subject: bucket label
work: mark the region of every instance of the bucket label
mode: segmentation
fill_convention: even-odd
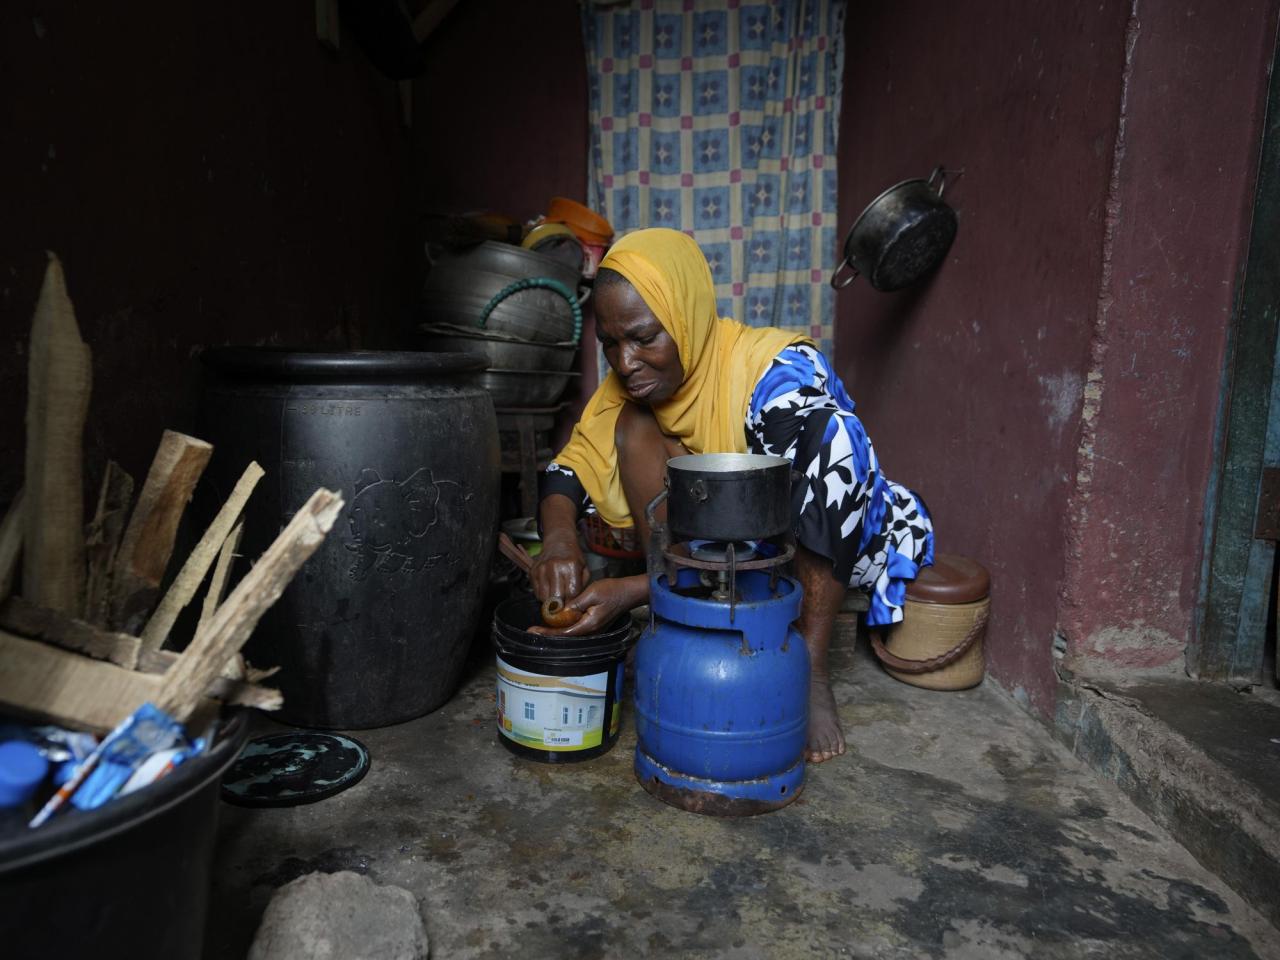
[[[539,750],[568,751],[587,749],[601,745],[604,736],[606,696],[611,674],[607,671],[585,676],[560,677],[529,673],[514,667],[497,657],[497,723],[501,734],[520,745]],[[616,727],[616,705],[610,727]]]

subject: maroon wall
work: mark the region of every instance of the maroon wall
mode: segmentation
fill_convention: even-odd
[[[164,427],[190,428],[199,366],[193,355],[204,345],[231,342],[381,345],[395,340],[417,286],[413,223],[406,203],[412,172],[410,143],[401,125],[397,89],[349,46],[333,57],[315,39],[314,4],[301,1],[240,6],[151,3],[6,4],[0,10],[0,82],[5,149],[0,154],[6,209],[0,241],[0,405],[11,413],[0,428],[4,450],[21,451],[26,375],[24,349],[47,248],[62,257],[83,336],[93,349],[95,380],[86,445],[88,474],[96,477],[110,455],[140,478]],[[21,455],[0,460],[0,499],[7,500],[21,482]]]
[[[1131,29],[1132,51],[1126,79],[1122,152],[1110,198],[1114,232],[1102,255],[1107,269],[1100,297],[1086,403],[1077,484],[1067,521],[1069,562],[1064,583],[1061,625],[1075,669],[1096,673],[1158,668],[1181,672],[1189,633],[1194,629],[1202,560],[1204,506],[1215,447],[1213,440],[1227,332],[1238,275],[1245,262],[1268,65],[1274,49],[1276,2],[1252,0],[1229,5],[1207,3],[1143,5]]]
[[[418,83],[415,110],[415,137],[423,154],[421,192],[424,213],[450,213],[485,209],[525,221],[543,212],[550,196],[561,195],[583,200],[587,182],[587,94],[586,67],[578,5],[572,0],[546,0],[536,3],[513,3],[508,0],[469,0],[458,5],[431,38],[427,71]]]
[[[1201,522],[1226,322],[1256,155],[1257,107],[1273,32],[1274,0],[1255,1],[1224,18],[1210,2],[1192,3],[1134,18],[1129,3],[1032,4],[1004,1],[946,8],[920,2],[868,6],[849,20],[840,149],[842,221],[847,224],[883,187],[941,164],[965,170],[946,189],[961,218],[958,237],[941,271],[918,289],[886,296],[860,282],[839,296],[837,359],[891,477],[919,488],[934,511],[941,550],[975,555],[993,570],[993,611],[988,637],[989,663],[996,678],[1043,714],[1052,710],[1056,685],[1052,646],[1060,631],[1077,654],[1121,637],[1145,652],[1128,660],[1144,666],[1181,651],[1191,630]]]
[[[870,5],[849,20],[840,145],[842,223],[851,223],[865,203],[898,179],[926,175],[936,163],[964,171],[945,190],[961,219],[958,237],[941,271],[918,289],[882,295],[861,280],[838,296],[837,361],[890,477],[921,491],[934,513],[940,551],[974,555],[992,571],[994,604],[987,642],[992,670],[1009,688],[1021,688],[1037,709],[1051,709],[1054,685],[1049,654],[1064,558],[1060,532],[1074,470],[1081,396],[1099,280],[1104,201],[1115,132],[1127,5],[1028,4],[1006,1],[945,7],[922,2]]]

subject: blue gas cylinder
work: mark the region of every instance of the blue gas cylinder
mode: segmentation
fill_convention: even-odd
[[[655,624],[639,638],[635,660],[636,776],[644,787],[661,799],[685,809],[720,815],[745,815],[775,809],[793,801],[804,785],[810,659],[803,638],[792,625],[799,613],[803,589],[793,579],[756,571],[737,573],[738,599],[735,605],[697,597],[698,571],[680,569],[673,589],[665,574],[652,580],[650,601]]]

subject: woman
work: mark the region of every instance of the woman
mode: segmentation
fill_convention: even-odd
[[[648,578],[644,575],[590,582],[575,526],[582,509],[593,509],[612,527],[635,527],[644,544],[649,540],[643,507],[662,489],[666,460],[687,453],[751,452],[789,457],[804,475],[793,488],[794,530],[798,544],[793,568],[805,591],[797,628],[804,637],[812,660],[807,759],[819,763],[844,752],[845,744],[828,678],[827,655],[835,616],[848,586],[870,591],[869,625],[901,621],[905,583],[933,559],[933,534],[927,511],[913,493],[884,479],[871,444],[839,379],[810,339],[774,328],[753,329],[717,315],[713,281],[703,253],[691,238],[674,230],[648,228],[616,242],[600,265],[594,292],[597,333],[612,371],[587,405],[568,444],[544,474],[540,507],[543,547],[531,574],[538,598],[561,596],[584,617],[573,627],[559,632],[570,636],[597,632],[622,612],[648,601]]]

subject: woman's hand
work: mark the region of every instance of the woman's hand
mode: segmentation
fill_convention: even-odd
[[[563,495],[553,494],[543,499],[540,505],[540,514],[542,522],[542,550],[534,559],[529,576],[536,597],[541,601],[557,596],[566,601],[578,595],[588,582],[589,573],[577,534],[577,505]]]
[[[528,632],[547,636],[580,636],[602,632],[619,616],[643,602],[647,596],[648,584],[647,574],[632,577],[605,579],[590,584],[582,592],[566,602],[566,607],[583,613],[582,618],[574,625],[561,629],[539,626],[531,627]]]
[[[553,597],[559,597],[567,602],[569,598],[576,597],[587,583],[589,574],[584,555],[575,538],[562,539],[544,539],[542,551],[535,557],[530,573],[530,579],[535,595],[540,601]]]

